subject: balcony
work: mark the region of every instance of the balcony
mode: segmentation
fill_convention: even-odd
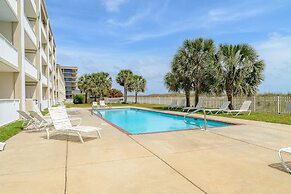
[[[33,29],[30,23],[27,18],[28,17],[24,17],[24,27],[25,31],[28,36],[28,37],[34,45],[35,49],[37,45],[37,39]]]
[[[25,14],[30,17],[36,18],[37,17],[36,6],[35,1],[33,0],[25,0]]]
[[[0,3],[0,19],[1,21],[12,22],[16,22],[18,21],[17,16],[17,0],[1,0]]]
[[[53,82],[49,81],[49,86],[50,90],[52,87],[52,83]]]
[[[18,53],[16,48],[0,33],[0,71],[13,72],[17,71],[18,69]]]
[[[31,80],[29,81],[37,81],[37,70],[35,66],[26,58],[25,59],[25,73]]]
[[[41,55],[42,57],[46,63],[47,64],[48,63],[47,58],[47,56],[43,48],[41,48]]]
[[[44,40],[47,40],[47,31],[43,23],[41,21],[41,29]],[[43,40],[43,42],[44,42],[44,41]]]
[[[43,75],[42,76],[42,84],[46,86],[48,85],[48,81],[46,77]]]

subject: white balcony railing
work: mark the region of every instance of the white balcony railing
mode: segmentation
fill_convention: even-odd
[[[30,23],[27,18],[28,17],[24,17],[24,27],[26,32],[31,40],[36,47],[37,45],[37,41],[35,33]]]
[[[41,25],[41,29],[43,33],[45,39],[47,39],[47,32],[46,28],[45,28],[43,23],[41,22],[40,21]]]
[[[48,63],[47,58],[47,56],[43,48],[41,46],[41,55],[45,61],[47,63]]]
[[[48,81],[46,77],[43,75],[42,76],[42,84],[46,86],[48,85]]]
[[[0,33],[0,61],[3,61],[1,62],[6,63],[11,66],[15,69],[19,68],[18,67],[18,53],[16,48]]]
[[[35,66],[26,58],[25,59],[25,72],[28,76],[36,81],[37,81],[37,70]]]
[[[49,81],[49,88],[52,88],[52,83],[53,82]]]
[[[20,100],[16,99],[0,99],[0,110],[3,110],[1,111],[0,112],[0,126],[7,124],[16,120],[19,119],[19,114],[17,112],[19,109]]]
[[[6,3],[7,1],[9,5],[13,11],[16,17],[17,13],[17,0],[6,0]]]
[[[36,10],[36,5],[35,0],[28,0],[29,4],[30,3],[33,10],[35,14],[37,13]]]

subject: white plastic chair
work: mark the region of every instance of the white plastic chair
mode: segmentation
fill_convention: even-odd
[[[219,108],[215,109],[203,109],[201,110],[206,110],[204,111],[211,113],[209,114],[213,114],[214,111],[216,115],[217,114],[224,111],[227,111],[228,107],[230,103],[230,101],[227,101],[223,103]]]
[[[283,148],[279,149],[278,154],[280,159],[283,166],[287,171],[289,173],[291,173],[291,171],[288,167],[283,158],[282,155],[283,152],[290,154],[291,154],[291,147],[285,147],[287,148]]]
[[[249,114],[250,116],[251,110],[249,110],[250,106],[252,102],[253,101],[244,101],[241,107],[239,108],[241,109],[235,110],[227,110],[223,112],[227,112],[227,114],[230,114],[234,116],[235,117],[244,112],[248,112],[248,116]]]
[[[190,110],[199,110],[203,108],[204,104],[204,100],[199,100],[196,106],[194,107],[187,107],[183,108],[183,111],[186,111],[186,109],[188,113]]]
[[[67,113],[66,109],[62,107],[52,107],[54,108],[49,108],[49,112],[51,117],[54,128],[56,132],[69,133],[76,133],[78,136],[81,142],[84,143],[83,139],[80,133],[83,132],[87,133],[92,132],[97,132],[97,133],[100,139],[101,137],[101,135],[99,131],[101,128],[89,126],[80,126],[81,120],[79,117],[79,123],[76,127],[72,125]],[[50,137],[49,130],[48,126],[46,129],[47,135],[47,139],[51,138]]]
[[[23,125],[22,123],[22,127],[26,128],[30,126],[30,125],[34,125],[32,126],[36,127],[36,122],[33,117],[32,117],[25,112],[20,110],[17,110],[17,111],[21,116],[24,120]]]

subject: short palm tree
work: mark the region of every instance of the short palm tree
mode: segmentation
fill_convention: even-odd
[[[88,94],[90,90],[90,74],[85,74],[80,77],[79,78],[77,83],[78,85],[79,90],[80,88],[81,93],[85,93],[85,103],[87,103],[88,95]]]
[[[124,103],[127,103],[127,92],[131,90],[133,81],[133,74],[131,70],[121,70],[118,74],[116,78],[116,82],[122,86],[123,86],[124,90]]]
[[[190,92],[195,89],[195,106],[198,102],[200,92],[205,90],[204,85],[205,77],[210,74],[210,66],[214,63],[215,49],[214,41],[211,39],[198,38],[194,40],[185,40],[182,47],[178,51],[174,57],[171,64],[171,70],[165,77],[165,84],[170,91],[177,92],[184,91],[186,98],[186,106],[190,106]]]
[[[232,99],[234,95],[247,95],[249,96],[255,94],[257,90],[259,85],[263,80],[263,72],[265,64],[259,57],[257,53],[254,48],[249,45],[245,44],[232,45],[228,44],[221,44],[219,48],[217,55],[217,62],[215,77],[216,81],[214,87],[217,93],[225,92],[229,101],[231,102],[229,108],[233,109]]]
[[[133,80],[132,91],[135,92],[135,104],[137,104],[137,98],[138,92],[144,92],[146,88],[146,81],[143,77],[138,75],[134,75],[133,78]]]
[[[103,72],[100,72],[96,73],[92,73],[91,75],[90,88],[91,92],[94,96],[96,101],[97,96],[99,96],[101,100],[104,96],[109,95],[111,88],[112,84],[112,80],[108,73]]]

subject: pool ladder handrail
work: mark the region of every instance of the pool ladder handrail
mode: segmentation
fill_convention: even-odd
[[[205,130],[207,129],[207,124],[206,111],[203,109],[199,109],[188,113],[184,115],[184,121],[187,125],[188,124],[194,125],[199,127],[200,129]],[[204,115],[204,120],[203,118],[204,122],[204,128],[202,128],[202,126],[198,124],[187,121],[186,118],[190,118],[189,115],[191,114],[193,114],[200,111],[203,111]]]
[[[92,108],[91,110],[91,114],[93,114],[94,109],[96,113],[99,113],[97,114],[103,118],[103,116],[101,112],[97,109]]]

